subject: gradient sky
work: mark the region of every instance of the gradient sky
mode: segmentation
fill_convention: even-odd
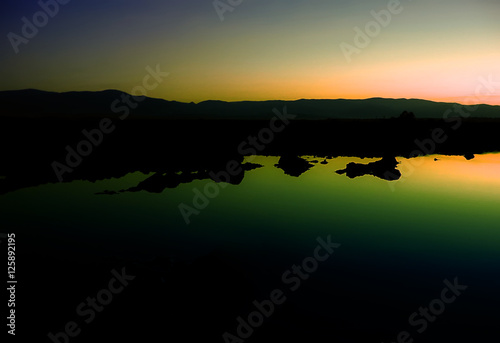
[[[361,98],[378,97],[409,98],[500,104],[500,2],[496,0],[401,0],[402,12],[392,16],[390,23],[348,62],[340,48],[342,42],[354,45],[355,27],[363,29],[372,18],[370,11],[387,9],[388,1],[314,0],[245,0],[220,20],[211,0],[72,0],[59,8],[59,12],[26,44],[21,44],[16,55],[7,36],[10,31],[21,35],[22,17],[32,18],[40,8],[36,0],[3,0],[0,16],[0,27],[4,37],[0,46],[0,90],[31,88],[55,91],[118,89],[130,93],[135,86],[141,85],[148,66],[160,65],[161,70],[170,73],[158,87],[147,92],[148,96],[172,100],[197,102],[208,99],[235,100],[297,99],[304,98]],[[481,77],[499,82],[495,87],[483,88],[480,98],[474,98]]]

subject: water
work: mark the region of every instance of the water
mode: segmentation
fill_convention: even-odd
[[[95,193],[128,189],[151,176],[136,172],[122,178],[94,182],[80,181],[64,184],[49,184],[8,193],[0,198],[2,210],[1,227],[18,232],[24,248],[39,256],[46,255],[60,260],[73,255],[81,259],[120,258],[144,261],[160,256],[188,263],[207,255],[216,254],[234,262],[251,282],[256,297],[263,299],[275,288],[283,289],[287,295],[287,310],[295,315],[279,314],[283,321],[273,326],[291,328],[302,325],[306,336],[328,332],[339,341],[356,341],[356,337],[376,341],[396,341],[396,335],[404,329],[419,341],[441,341],[450,337],[480,337],[494,329],[498,320],[500,243],[500,154],[486,154],[469,161],[460,156],[429,156],[413,159],[397,158],[402,176],[398,181],[387,181],[368,175],[352,179],[334,172],[350,162],[368,163],[376,160],[345,157],[329,159],[327,164],[314,163],[314,167],[299,177],[290,176],[274,166],[280,158],[260,156],[245,158],[264,167],[247,172],[240,185],[217,184],[218,196],[208,199],[208,205],[190,218],[187,225],[178,207],[182,203],[193,207],[194,189],[202,191],[211,180],[197,180],[156,194],[143,191],[107,195]],[[411,314],[441,295],[445,279],[469,286],[422,334],[407,321]],[[293,293],[281,278],[284,272],[313,254],[319,236],[326,240],[328,236],[341,246],[306,279]],[[236,320],[226,329],[235,332]],[[235,311],[231,318],[246,314]],[[314,157],[304,155],[305,160],[314,161]]]

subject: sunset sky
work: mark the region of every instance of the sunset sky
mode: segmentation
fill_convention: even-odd
[[[99,0],[71,1],[59,6],[58,12],[31,38],[17,46],[18,54],[11,43],[12,33],[22,37],[23,16],[33,23],[33,15],[42,9],[36,0],[3,0],[0,23],[4,37],[0,46],[2,71],[0,90],[31,88],[54,91],[118,89],[130,93],[135,86],[142,85],[147,66],[170,73],[158,87],[147,91],[147,96],[188,102],[214,99],[232,101],[241,100],[349,98],[387,97],[394,98],[418,98],[441,101],[500,103],[500,2],[496,0],[403,0],[387,25],[374,34],[369,44],[350,56],[350,63],[342,52],[341,44],[346,43],[355,47],[356,26],[364,32],[366,23],[375,20],[369,12],[387,10],[389,1],[315,0],[243,0],[241,4],[224,13],[222,22],[211,0]],[[481,97],[474,97],[482,79],[497,81],[495,87],[481,87]]]

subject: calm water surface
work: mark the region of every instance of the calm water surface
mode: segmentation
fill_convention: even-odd
[[[283,286],[282,273],[313,253],[318,237],[329,237],[342,245],[303,284],[300,289],[288,297],[304,317],[310,312],[322,319],[314,325],[356,330],[395,331],[393,336],[375,337],[389,341],[401,330],[407,330],[419,337],[408,323],[409,315],[441,294],[444,279],[457,279],[469,287],[432,326],[444,328],[461,326],[479,332],[498,323],[500,247],[500,154],[486,154],[469,161],[460,156],[429,156],[413,159],[397,158],[402,176],[401,180],[390,182],[368,175],[353,179],[334,173],[350,162],[368,163],[376,160],[345,157],[330,159],[326,165],[319,163],[299,177],[292,177],[275,167],[279,157],[251,157],[246,159],[264,166],[248,172],[240,185],[226,185],[199,214],[190,216],[191,223],[187,226],[178,208],[180,202],[192,206],[195,189],[203,190],[209,180],[200,180],[155,194],[146,192],[125,192],[113,195],[96,195],[106,190],[117,191],[135,186],[150,175],[132,173],[122,178],[92,182],[83,181],[61,184],[50,184],[9,193],[0,198],[2,210],[1,227],[16,229],[23,240],[25,249],[56,256],[76,254],[90,258],[114,256],[143,259],[160,256],[187,261],[212,253],[219,253],[241,262],[255,286],[264,293]],[[431,327],[422,341],[432,341],[433,336]],[[310,162],[316,158],[305,156]]]

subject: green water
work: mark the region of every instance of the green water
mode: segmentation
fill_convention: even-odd
[[[351,179],[335,173],[349,162],[367,163],[375,160],[343,157],[330,160],[328,165],[317,164],[299,177],[292,177],[275,167],[277,157],[257,157],[251,159],[265,167],[248,172],[240,185],[218,185],[219,193],[199,214],[190,216],[190,224],[186,225],[178,207],[180,202],[193,207],[194,189],[202,190],[210,180],[200,180],[155,194],[145,192],[125,193],[114,195],[95,195],[105,190],[119,191],[135,185],[149,176],[139,173],[132,173],[122,178],[94,182],[76,181],[69,184],[51,184],[21,190],[1,196],[0,203],[4,211],[1,221],[4,227],[29,227],[36,230],[38,226],[49,231],[60,231],[83,236],[92,235],[93,239],[116,236],[131,237],[139,234],[143,241],[154,240],[159,247],[177,239],[204,240],[204,247],[242,244],[251,249],[252,244],[272,244],[274,240],[286,239],[289,243],[288,248],[293,249],[303,241],[320,235],[331,234],[338,240],[359,249],[372,249],[374,240],[377,248],[388,252],[438,254],[460,248],[461,257],[481,251],[481,256],[498,257],[498,245],[500,238],[498,231],[500,196],[500,168],[493,169],[495,160],[500,166],[500,155],[485,155],[468,162],[462,157],[439,157],[440,161],[434,161],[435,156],[409,160],[399,157],[402,179],[391,182],[368,176]],[[423,245],[426,250],[418,251]]]
[[[428,156],[410,160],[398,158],[402,179],[390,182],[369,175],[352,179],[334,172],[350,162],[367,163],[376,160],[345,157],[330,159],[326,165],[319,163],[299,177],[290,176],[274,166],[279,158],[259,156],[247,159],[264,167],[247,172],[240,185],[218,185],[219,195],[209,200],[208,206],[189,218],[191,222],[187,225],[179,210],[179,203],[193,206],[194,188],[202,191],[210,180],[200,180],[155,194],[146,192],[125,192],[113,195],[95,195],[106,190],[118,191],[135,186],[150,175],[131,173],[122,178],[93,182],[79,181],[61,184],[49,184],[10,193],[0,197],[2,212],[0,222],[3,230],[18,232],[25,249],[31,249],[39,254],[95,256],[113,256],[143,258],[162,256],[188,261],[217,251],[245,262],[256,283],[264,292],[279,283],[282,272],[311,254],[316,245],[316,238],[329,236],[342,247],[311,277],[310,288],[295,297],[299,308],[339,320],[342,315],[317,308],[318,302],[335,308],[339,298],[352,298],[357,306],[388,304],[397,309],[394,317],[401,318],[403,326],[409,313],[440,293],[443,279],[457,277],[470,286],[469,297],[461,301],[461,312],[455,312],[455,316],[469,316],[467,320],[479,326],[497,310],[486,304],[498,303],[500,252],[500,154],[487,154],[468,161],[459,156]],[[366,328],[372,324],[358,324]],[[311,162],[314,157],[303,157]]]

